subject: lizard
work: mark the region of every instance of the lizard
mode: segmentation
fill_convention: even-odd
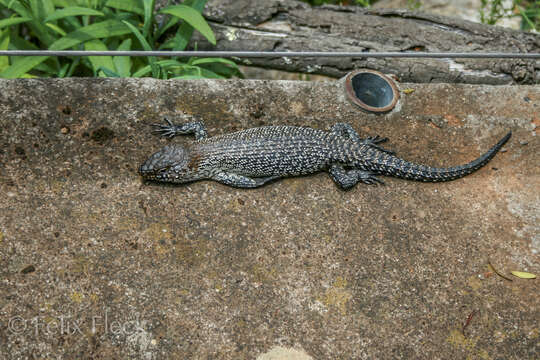
[[[404,179],[427,182],[440,182],[454,180],[465,176],[479,169],[490,161],[511,136],[511,131],[484,154],[467,164],[448,168],[440,168],[416,164],[402,159],[380,145],[389,139],[376,136],[361,138],[351,125],[344,123],[335,123],[328,132],[308,127],[288,126],[267,126],[252,128],[218,136],[209,137],[203,123],[199,121],[175,124],[165,117],[166,124],[153,124],[155,132],[162,136],[171,138],[183,134],[194,134],[196,141],[188,145],[173,144],[167,145],[149,157],[139,168],[139,174],[146,180],[175,183],[185,183],[205,179],[209,179],[238,188],[255,188],[282,177],[305,175],[322,171],[327,171],[334,182],[343,190],[350,189],[360,182],[367,184],[384,184],[378,175],[391,176]]]

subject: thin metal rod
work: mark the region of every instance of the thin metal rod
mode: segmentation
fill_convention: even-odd
[[[61,51],[47,50],[0,50],[0,56],[131,56],[135,57],[146,56],[177,57],[226,57],[249,58],[258,58],[267,57],[271,58],[280,57],[330,57],[381,58],[509,58],[532,59],[540,59],[540,53],[506,53],[502,52],[484,53],[479,52],[473,53],[447,52],[444,53],[438,52],[431,53],[427,52],[321,52],[307,51],[297,52],[293,51],[289,52],[241,51],[83,51],[65,50]]]

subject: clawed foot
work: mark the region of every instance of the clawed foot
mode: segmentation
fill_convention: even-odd
[[[163,137],[167,137],[171,138],[175,136],[177,133],[177,127],[166,117],[164,117],[164,119],[167,123],[167,125],[163,124],[154,123],[152,125],[154,129],[153,132]]]
[[[365,140],[373,144],[377,144],[381,143],[389,141],[388,140],[386,137],[382,138],[378,135],[374,136],[371,136],[366,138]]]
[[[363,171],[361,176],[359,180],[361,181],[365,184],[371,185],[375,185],[379,184],[384,185],[384,181],[383,181],[377,177],[377,173],[372,172],[368,171]]]
[[[378,144],[383,143],[388,141],[388,138],[385,137],[383,138],[377,135],[375,136],[371,136],[364,139],[364,143],[365,143],[375,148],[380,151],[393,155],[396,153],[392,151],[385,149],[378,145]]]
[[[379,184],[384,185],[384,183],[381,179],[377,178],[376,173],[372,172],[362,171],[361,176],[360,175],[359,180],[366,184],[373,185]]]

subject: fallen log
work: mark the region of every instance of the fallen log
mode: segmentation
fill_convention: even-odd
[[[210,0],[204,12],[216,35],[217,45],[213,46],[200,36],[195,36],[193,43],[201,50],[293,51],[317,51],[406,52],[411,51],[446,52],[540,52],[540,35],[480,24],[453,18],[404,10],[368,9],[357,7],[326,6],[312,7],[302,2],[291,0]],[[279,70],[327,75],[338,78],[352,70],[360,68],[369,68],[397,75],[402,81],[422,83],[437,82],[483,84],[531,84],[540,83],[540,61],[519,59],[424,59],[387,58],[297,58],[278,57],[274,58],[256,58],[239,60],[245,64]]]

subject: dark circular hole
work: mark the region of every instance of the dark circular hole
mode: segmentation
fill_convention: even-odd
[[[360,73],[353,76],[351,80],[352,88],[356,97],[366,105],[376,108],[383,108],[390,105],[394,99],[394,93],[392,87],[387,80],[376,74],[370,73]]]

